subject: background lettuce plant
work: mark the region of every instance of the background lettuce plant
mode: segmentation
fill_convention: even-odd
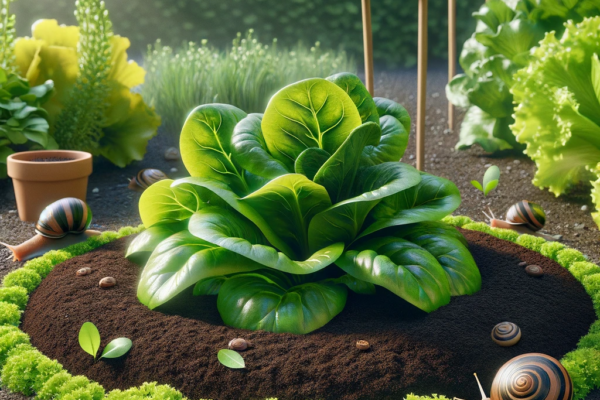
[[[147,229],[132,242],[126,255],[139,260],[148,257],[138,287],[138,299],[150,308],[160,306],[194,284],[194,294],[217,294],[217,306],[225,324],[239,328],[303,334],[323,326],[344,309],[348,290],[370,295],[379,285],[428,313],[448,303],[451,296],[471,294],[480,289],[481,277],[464,239],[455,229],[439,221],[460,205],[460,193],[451,181],[418,171],[399,161],[407,146],[410,118],[403,106],[384,98],[372,98],[356,75],[344,73],[325,78],[306,79],[283,88],[273,96],[263,114],[248,114],[232,105],[214,104],[199,106],[189,115],[180,137],[182,159],[191,177],[173,181],[161,181],[145,191],[140,200],[140,215]]]
[[[559,36],[564,30],[563,23],[569,20],[580,22],[584,17],[600,14],[600,3],[592,0],[577,0],[573,1],[559,0],[536,1],[530,0],[489,0],[473,15],[477,22],[476,32],[464,43],[459,62],[465,73],[457,75],[448,85],[446,91],[449,101],[455,105],[467,109],[461,128],[457,149],[465,149],[475,144],[479,145],[487,152],[512,149],[520,150],[524,147],[517,142],[509,127],[513,122],[513,97],[510,90],[514,83],[513,74],[528,64],[531,59],[529,50],[538,44],[546,32],[555,31]]]
[[[515,84],[512,90],[517,104],[515,111],[515,122],[512,129],[518,141],[526,145],[525,153],[535,161],[537,169],[532,183],[541,188],[547,188],[558,197],[577,184],[592,182],[592,196],[597,210],[600,209],[600,64],[598,57],[600,50],[600,17],[594,17],[577,24],[570,22],[565,24],[566,30],[559,40],[554,33],[549,33],[533,53],[534,61],[515,75]],[[600,215],[597,211],[593,216],[596,223],[600,226]]]

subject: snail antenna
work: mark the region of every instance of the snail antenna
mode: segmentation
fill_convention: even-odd
[[[482,396],[482,400],[487,400],[488,398],[485,394],[485,393],[478,378],[476,373],[474,373],[475,379],[476,377],[477,383],[478,385]]]

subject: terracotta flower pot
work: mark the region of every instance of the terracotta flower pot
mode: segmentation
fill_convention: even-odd
[[[13,179],[13,183],[19,216],[21,220],[26,221],[36,222],[44,208],[51,203],[64,197],[74,197],[85,201],[89,176],[92,172],[92,155],[86,152],[65,150],[42,150],[16,153],[9,156],[7,160],[7,173]]]

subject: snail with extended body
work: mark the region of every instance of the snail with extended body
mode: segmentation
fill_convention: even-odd
[[[17,246],[13,246],[0,242],[3,245],[10,249],[13,253],[14,260],[23,261],[31,259],[42,255],[51,250],[57,250],[76,243],[82,242],[93,236],[99,235],[100,231],[90,230],[87,229],[91,223],[92,215],[91,211],[85,202],[76,198],[64,198],[47,206],[42,212],[35,228],[36,234],[34,237]]]
[[[128,187],[129,189],[142,192],[146,189],[153,184],[157,182],[168,178],[168,176],[163,172],[157,169],[142,169],[137,175],[130,180]]]
[[[484,210],[484,214],[489,220],[490,226],[506,229],[510,229],[518,232],[543,237],[544,239],[553,241],[560,240],[561,235],[550,235],[539,232],[544,226],[546,221],[546,214],[540,205],[526,200],[522,200],[510,207],[506,213],[506,220],[501,220],[496,218],[491,210],[489,216]]]

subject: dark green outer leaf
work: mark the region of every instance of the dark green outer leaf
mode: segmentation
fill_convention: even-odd
[[[359,279],[384,287],[410,303],[428,313],[450,302],[450,289],[446,273],[435,258],[426,250],[415,244],[396,237],[382,237],[367,241],[356,250],[346,251],[336,264],[346,272]]]
[[[400,121],[404,127],[406,132],[410,132],[411,128],[411,119],[409,114],[407,110],[401,105],[389,99],[379,97],[375,97],[374,99],[380,118],[385,115],[390,115],[394,117]]]
[[[295,162],[294,168],[296,173],[304,175],[309,179],[312,180],[318,171],[323,165],[329,159],[331,155],[324,150],[319,148],[311,147],[303,151],[298,157]]]
[[[281,162],[275,159],[268,151],[262,132],[261,126],[263,114],[250,114],[236,124],[231,140],[231,146],[234,160],[245,169],[258,176],[270,179],[292,172]]]
[[[381,135],[381,130],[378,124],[371,122],[367,122],[354,129],[338,149],[325,163],[319,170],[314,177],[314,182],[325,187],[333,204],[348,199],[354,187],[354,183],[359,164],[364,148],[368,145],[373,146],[378,145]]]
[[[382,132],[380,142],[378,146],[366,146],[362,153],[360,162],[361,166],[371,166],[386,162],[390,162],[399,161],[402,157],[408,144],[409,134],[399,120],[392,116],[386,115],[381,117],[380,123]]]
[[[171,236],[175,233],[179,232],[186,228],[186,222],[175,224],[157,225],[146,229],[135,237],[128,247],[125,257],[129,260],[139,265],[144,265],[157,246],[165,239]]]
[[[371,121],[375,123],[379,123],[379,116],[376,105],[368,91],[358,76],[347,72],[343,72],[327,77],[326,79],[336,84],[348,94],[357,108],[363,123]]]

